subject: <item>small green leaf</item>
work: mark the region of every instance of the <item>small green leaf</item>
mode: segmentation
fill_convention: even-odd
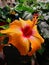
[[[10,23],[12,21],[10,20],[12,19],[8,18],[7,17],[6,22]]]
[[[38,19],[39,19],[43,20],[44,18],[43,14],[42,16],[41,14]]]
[[[42,55],[43,51],[44,53],[45,48],[43,47],[37,51]]]
[[[0,26],[0,28],[5,29],[6,29],[10,26],[8,25],[3,25],[5,26]]]
[[[0,32],[0,36],[3,36],[2,32],[1,34]]]

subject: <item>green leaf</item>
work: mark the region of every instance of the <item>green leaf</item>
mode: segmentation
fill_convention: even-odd
[[[10,23],[12,21],[10,20],[12,19],[8,18],[7,17],[6,22]]]
[[[14,11],[19,11],[19,12],[23,11],[27,11],[33,13],[31,12],[35,12],[34,11],[31,7],[23,5],[24,4],[20,4],[14,8],[16,10]]]
[[[41,15],[40,14],[39,19],[43,20],[45,18],[43,17],[45,16]]]
[[[5,26],[0,26],[0,28],[5,29],[6,29],[10,26],[8,25],[3,25]]]
[[[0,36],[3,36],[2,32],[1,34],[0,32]]]
[[[37,51],[42,55],[45,49],[42,45],[42,48]]]
[[[46,7],[49,11],[49,2],[47,4],[46,2]]]
[[[17,0],[21,3],[23,3],[28,0]]]

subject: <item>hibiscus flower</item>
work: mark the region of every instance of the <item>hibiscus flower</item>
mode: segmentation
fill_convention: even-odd
[[[18,19],[20,20],[14,20],[11,24],[10,22],[9,28],[5,30],[1,30],[0,32],[4,34],[7,34],[9,38],[9,42],[7,43],[11,44],[17,48],[21,55],[26,55],[30,56],[36,52],[40,47],[41,49],[41,44],[44,43],[44,40],[41,36],[38,31],[37,27],[36,23],[37,25],[37,19],[38,21],[37,16],[35,16],[32,21],[28,19],[29,20],[24,20],[20,18]]]

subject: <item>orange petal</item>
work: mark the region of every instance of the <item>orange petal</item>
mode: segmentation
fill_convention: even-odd
[[[26,19],[26,24],[32,28],[33,27],[33,23],[29,18],[27,21]]]
[[[18,31],[18,28],[22,27],[21,26],[20,21],[18,20],[14,20],[11,24],[10,22],[9,28],[5,30],[1,30],[0,33],[6,34],[7,32],[7,34],[10,33]]]
[[[28,39],[21,36],[19,36],[15,35],[15,38],[12,39],[12,37],[9,43],[13,44],[18,50],[19,51],[21,55],[27,55],[27,54],[29,50],[29,44]]]
[[[27,55],[27,54],[29,50],[29,42],[27,38],[21,37],[20,37],[17,45],[17,49],[18,49],[21,55]]]
[[[25,20],[24,20],[20,18],[19,19],[19,20],[21,24],[22,28],[27,25]]]
[[[39,39],[32,36],[29,38],[29,40],[31,44],[31,51],[27,54],[30,56],[36,52],[40,47],[41,49],[41,43]]]
[[[10,24],[10,28],[14,28],[18,26],[18,27],[22,27],[27,26],[33,27],[33,25],[35,22],[34,21],[32,22],[29,18],[28,20],[24,20],[20,18],[18,19],[20,20],[15,20],[11,23]]]
[[[0,30],[0,33],[5,34],[9,32],[10,31],[12,30],[9,29],[5,29],[7,30]]]
[[[30,19],[26,20],[24,20],[20,18],[19,19],[21,23],[22,27],[29,26],[32,28],[36,23],[34,23],[38,20],[35,19],[34,18],[32,22]]]
[[[33,34],[34,37],[38,38],[41,42],[42,43],[44,43],[44,39],[42,37],[39,33],[37,29],[37,25],[35,25],[32,30],[33,30],[34,33]]]
[[[15,20],[11,23],[10,23],[9,27],[12,28],[21,27],[20,21],[19,20]]]
[[[1,30],[0,33],[10,35],[14,34],[18,35],[22,35],[21,29],[19,28],[9,28],[5,30]]]

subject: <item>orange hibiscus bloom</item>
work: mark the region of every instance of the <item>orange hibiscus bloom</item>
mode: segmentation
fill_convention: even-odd
[[[6,30],[1,30],[0,32],[4,34],[7,34],[9,37],[9,42],[7,42],[13,45],[17,48],[21,55],[27,55],[28,54],[30,56],[38,50],[41,46],[41,45],[44,41],[44,40],[40,35],[37,29],[37,25],[36,24],[38,19],[36,18],[38,17],[34,17],[33,20],[34,21],[28,20],[22,20],[20,17],[19,20],[16,20],[11,23],[10,24],[8,29]],[[30,49],[31,46],[31,51]]]

